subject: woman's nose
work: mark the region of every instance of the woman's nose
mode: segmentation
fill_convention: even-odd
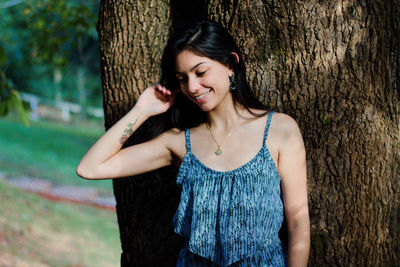
[[[187,88],[189,92],[193,93],[197,91],[199,88],[199,80],[195,78],[188,78]]]

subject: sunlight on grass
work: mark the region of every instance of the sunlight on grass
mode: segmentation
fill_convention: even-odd
[[[66,203],[55,203],[37,196],[32,193],[25,192],[0,182],[0,266],[12,266],[29,264],[25,266],[65,266],[69,265],[84,266],[118,266],[121,251],[118,232],[118,226],[115,212],[107,210],[101,210],[88,206]]]
[[[56,183],[63,184],[95,187],[100,188],[108,192],[112,192],[112,184],[110,180],[89,181],[79,178],[76,174],[75,170],[81,158],[94,142],[100,137],[103,132],[98,125],[82,124],[74,124],[72,125],[46,121],[32,122],[30,128],[23,125],[10,119],[3,119],[0,122],[1,133],[0,134],[0,171],[17,176],[30,176],[49,180]]]

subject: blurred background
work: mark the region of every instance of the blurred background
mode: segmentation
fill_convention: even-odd
[[[79,178],[74,171],[81,157],[104,131],[98,41],[96,29],[99,1],[57,0],[0,0],[0,266],[119,266],[120,245],[115,210],[115,202],[112,192],[112,184],[110,180],[90,181]]]

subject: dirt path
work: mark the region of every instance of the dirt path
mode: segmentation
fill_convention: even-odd
[[[0,180],[26,191],[33,192],[45,198],[55,201],[64,201],[77,203],[95,206],[95,207],[104,209],[115,210],[116,201],[113,195],[108,195],[100,194],[96,188],[62,185],[55,184],[49,181],[42,179],[23,176],[19,177],[15,177],[11,175],[7,175],[0,172]]]

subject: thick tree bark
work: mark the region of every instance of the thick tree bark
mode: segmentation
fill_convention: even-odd
[[[169,6],[166,2],[161,0],[139,1],[102,1],[98,28],[101,52],[102,78],[104,98],[105,121],[107,129],[124,115],[134,104],[143,89],[159,80],[161,56],[169,32],[170,24]],[[178,189],[175,184],[175,178],[176,172],[170,167],[160,171],[135,177],[114,180],[114,192],[117,203],[117,212],[122,249],[121,266],[172,266],[176,260],[176,251],[179,251],[180,244],[171,227],[172,214],[176,208],[179,196]],[[148,123],[140,128],[127,143],[127,145],[144,141],[150,137]]]
[[[211,17],[222,22],[236,36],[246,55],[250,81],[261,101],[272,108],[292,115],[300,125],[307,147],[312,244],[310,265],[351,266],[386,266],[399,265],[399,198],[400,159],[399,38],[399,14],[400,3],[396,1],[327,1],[323,2],[311,1],[298,2],[288,1],[226,1],[221,6],[221,1],[210,0],[209,13]]]
[[[120,1],[102,0],[99,27],[106,126],[107,129],[131,108],[141,91],[159,78],[161,53],[167,39],[170,28],[204,16],[217,20],[227,27],[236,38],[246,57],[249,81],[259,99],[272,109],[291,114],[299,124],[306,141],[312,240],[310,266],[400,266],[400,212],[400,72],[400,3],[396,1],[306,1],[302,2],[261,0],[157,1]],[[173,266],[182,242],[172,231],[171,221],[180,194],[175,184],[176,169],[167,168],[159,172],[115,181],[114,186],[123,252],[121,258],[122,266]],[[151,122],[131,138],[132,142],[140,142],[151,137],[147,132]]]

